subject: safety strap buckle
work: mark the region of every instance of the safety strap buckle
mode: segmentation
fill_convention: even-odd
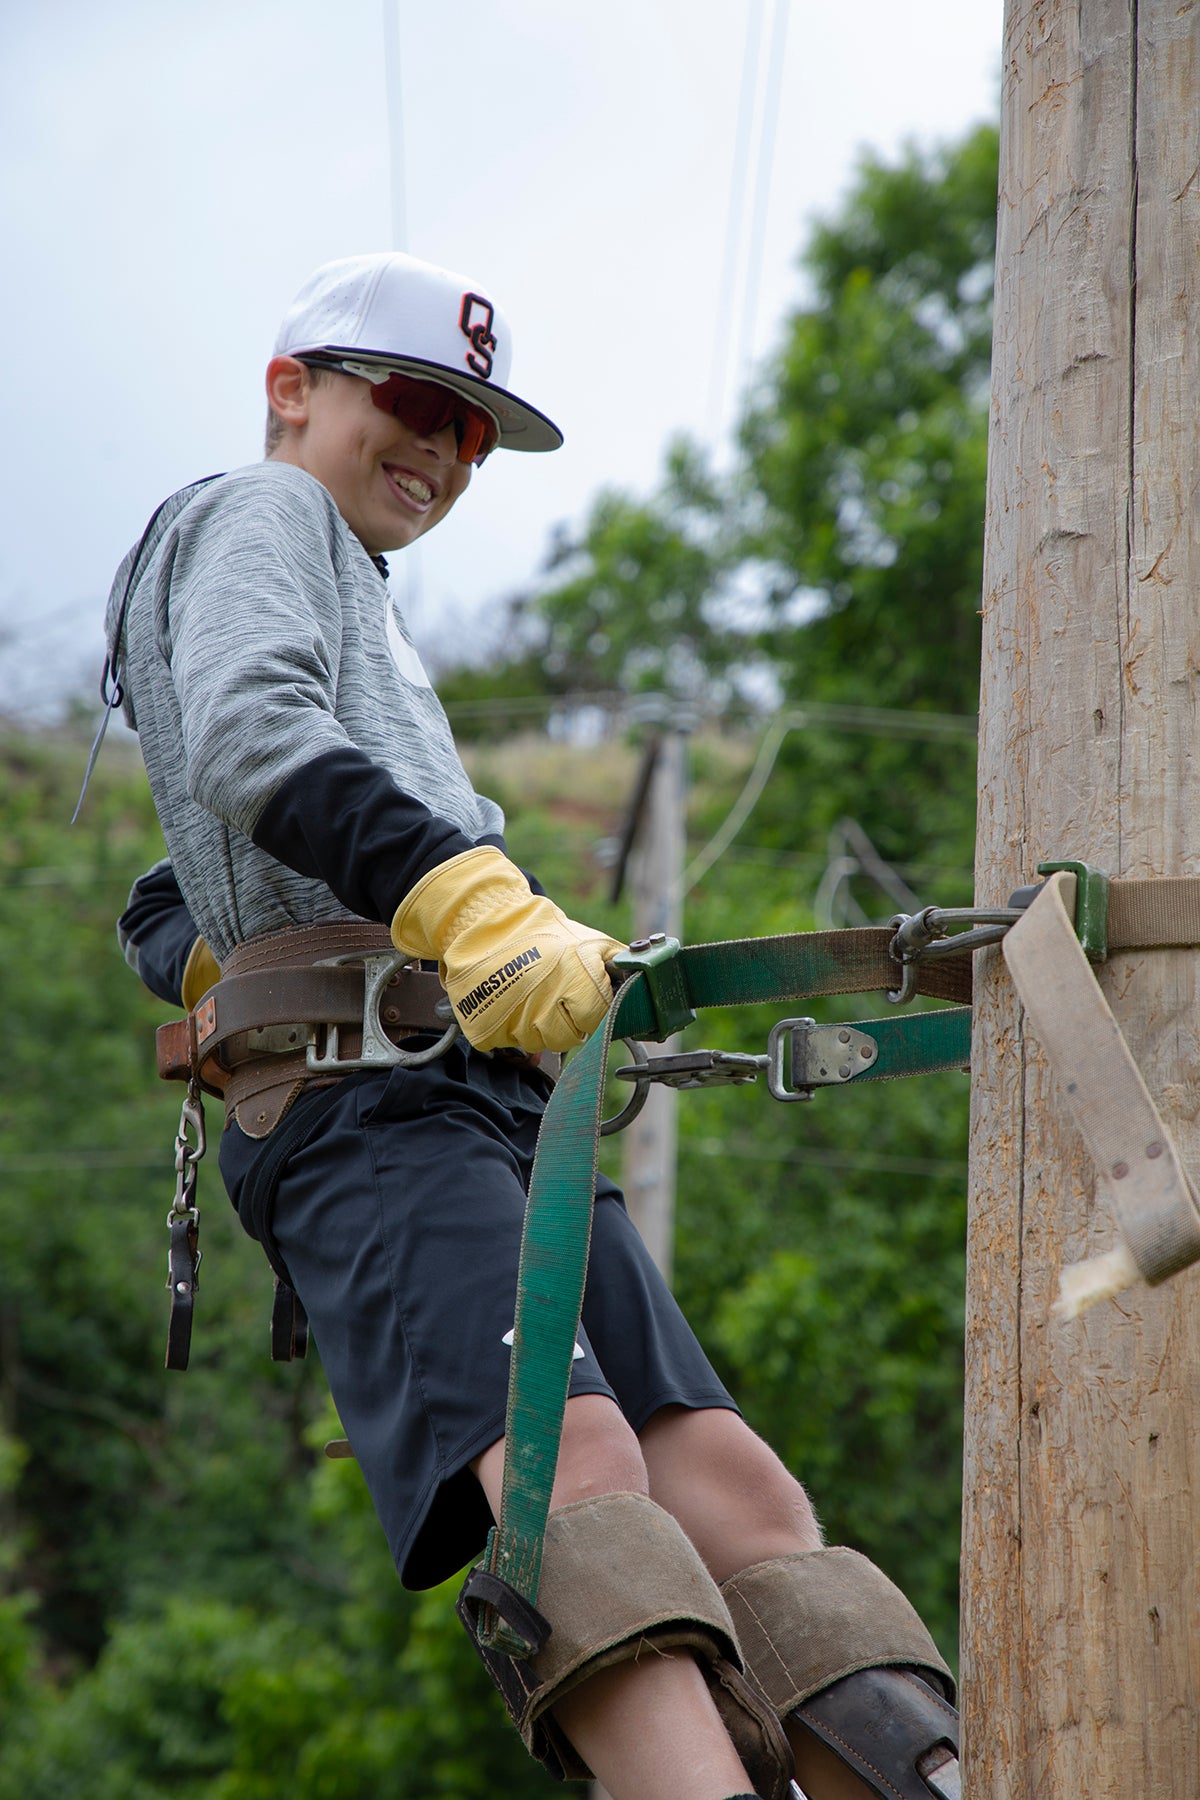
[[[600,1136],[608,1136],[624,1130],[642,1111],[653,1083],[677,1089],[693,1089],[712,1086],[743,1085],[756,1081],[759,1071],[767,1068],[767,1056],[708,1049],[700,1049],[675,1055],[650,1057],[638,1039],[621,1039],[633,1056],[633,1063],[611,1070],[613,1077],[634,1084],[634,1091],[621,1111],[600,1125]]]
[[[628,1045],[634,1056],[633,1064],[620,1067],[612,1071],[615,1078],[639,1084],[656,1083],[676,1089],[687,1090],[713,1086],[750,1084],[756,1080],[758,1072],[767,1067],[767,1057],[758,1055],[710,1049],[699,1049],[674,1055],[648,1057],[638,1040],[629,1040]]]
[[[1074,920],[1076,933],[1089,961],[1102,964],[1108,957],[1108,916],[1110,879],[1106,872],[1079,859],[1039,862],[1037,873],[1047,877],[1061,871],[1073,872],[1076,877],[1075,911]]]
[[[411,960],[407,953],[394,951],[349,953],[317,962],[313,967],[342,967],[361,962],[364,970],[364,993],[361,1026],[361,1050],[357,1057],[340,1056],[339,1027],[331,1023],[313,1027],[306,1048],[306,1069],[313,1074],[340,1074],[353,1070],[423,1066],[443,1056],[460,1033],[459,1023],[452,1013],[447,1031],[434,1045],[418,1051],[407,1051],[390,1040],[383,1026],[380,1009],[390,980]]]
[[[841,1085],[868,1069],[878,1055],[878,1042],[867,1033],[845,1024],[818,1025],[811,1016],[779,1020],[768,1036],[767,1083],[772,1097],[780,1101],[811,1101],[816,1087]]]
[[[626,979],[641,971],[655,1020],[654,1028],[643,1035],[655,1042],[663,1042],[695,1021],[696,1015],[690,1004],[680,956],[680,940],[660,932],[634,941],[610,960],[609,968],[624,972]]]

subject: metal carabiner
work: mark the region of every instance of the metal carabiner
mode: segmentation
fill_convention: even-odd
[[[167,1287],[171,1295],[165,1366],[171,1369],[187,1369],[194,1301],[202,1255],[198,1245],[199,1213],[195,1203],[199,1163],[206,1151],[206,1135],[201,1095],[196,1076],[193,1072],[183,1104],[175,1144],[175,1195],[166,1220],[169,1236]]]
[[[206,1133],[202,1101],[198,1086],[192,1081],[183,1102],[175,1143],[174,1167],[176,1176],[175,1197],[166,1221],[169,1228],[182,1218],[189,1218],[194,1224],[198,1216],[194,1199],[197,1186],[197,1166],[206,1153]]]
[[[1022,915],[1021,908],[940,908],[929,906],[912,915],[896,914],[888,922],[895,932],[888,949],[891,959],[902,966],[902,981],[897,989],[888,991],[888,1001],[898,1005],[910,1002],[918,993],[918,963],[923,957],[936,958],[972,954],[975,949],[1000,941]]]

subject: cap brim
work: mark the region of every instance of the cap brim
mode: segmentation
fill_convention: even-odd
[[[495,384],[463,374],[442,364],[417,358],[376,354],[352,347],[323,344],[310,349],[292,350],[286,353],[298,357],[320,357],[338,361],[344,360],[412,375],[417,378],[433,380],[477,402],[495,416],[500,428],[498,448],[531,452],[553,451],[562,446],[564,436],[555,424],[539,411]]]

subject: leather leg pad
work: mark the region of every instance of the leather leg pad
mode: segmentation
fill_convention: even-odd
[[[827,1548],[755,1564],[721,1584],[748,1670],[782,1720],[815,1734],[883,1800],[932,1800],[932,1795],[955,1790],[924,1779],[938,1764],[957,1754],[959,1738],[952,1676],[915,1610],[896,1586],[866,1558],[847,1548]]]
[[[781,1718],[810,1695],[858,1669],[895,1664],[929,1671],[930,1682],[953,1700],[954,1679],[915,1610],[898,1588],[868,1559],[848,1548],[831,1547],[795,1554],[753,1565],[729,1578],[721,1587],[748,1670]]]
[[[609,1495],[574,1503],[552,1512],[547,1524],[537,1605],[552,1629],[543,1650],[524,1662],[477,1647],[530,1751],[561,1779],[585,1779],[591,1774],[550,1715],[555,1702],[601,1669],[654,1652],[689,1651],[705,1674],[720,1714],[764,1800],[785,1800],[792,1758],[776,1716],[746,1680],[727,1604],[677,1520],[646,1497],[633,1493]]]

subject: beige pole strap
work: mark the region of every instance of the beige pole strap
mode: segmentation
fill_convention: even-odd
[[[1146,1087],[1076,935],[1073,924],[1076,878],[1072,872],[1056,872],[1003,941],[1004,956],[1023,1004],[1100,1176],[1111,1196],[1124,1242],[1118,1249],[1063,1270],[1057,1310],[1069,1317],[1131,1285],[1139,1277],[1154,1285],[1200,1258],[1200,1211],[1170,1135]],[[1179,930],[1192,930],[1189,921],[1181,919]],[[1160,891],[1166,883],[1144,883]],[[1119,884],[1130,891],[1143,884]]]
[[[1200,945],[1200,880],[1195,877],[1164,877],[1147,879],[1117,878],[1110,880],[1108,891],[1107,936],[1109,951],[1138,947],[1190,947]]]

